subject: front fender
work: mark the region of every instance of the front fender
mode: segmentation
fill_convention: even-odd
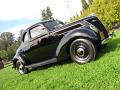
[[[18,60],[24,64],[26,65],[26,62],[23,56],[23,55],[17,53],[14,57],[12,61],[13,63],[13,67],[17,68],[16,67],[16,64],[17,60]]]
[[[84,28],[79,28],[77,29],[72,30],[63,37],[60,42],[57,48],[56,52],[56,56],[58,56],[63,46],[72,39],[76,37],[81,37],[88,38],[92,40],[96,40],[94,41],[99,40],[99,37],[97,33],[90,29]]]

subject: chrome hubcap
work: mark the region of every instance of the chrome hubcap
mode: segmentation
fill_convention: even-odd
[[[81,47],[77,49],[77,54],[78,56],[83,57],[85,55],[85,51],[83,47],[82,49]]]
[[[24,68],[22,64],[20,64],[19,67],[19,72],[22,74],[24,74],[23,69]]]

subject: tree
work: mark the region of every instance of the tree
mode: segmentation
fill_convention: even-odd
[[[4,61],[7,62],[11,60],[15,54],[15,53],[21,42],[21,36],[23,32],[23,30],[21,30],[19,36],[19,37],[16,41],[14,38],[14,34],[13,34],[9,32],[3,32],[0,36],[0,57],[3,58]]]
[[[91,5],[93,1],[94,0],[88,0],[88,4]]]
[[[6,49],[14,43],[14,34],[13,34],[9,32],[3,32],[0,36],[0,43],[1,49],[6,50],[8,50]]]
[[[45,9],[43,9],[41,14],[42,20],[42,21],[47,20],[49,20],[53,18],[52,15],[53,15],[51,11],[50,7],[47,7],[45,11]]]
[[[88,8],[89,6],[87,2],[85,1],[87,0],[81,0],[83,10],[89,9]]]
[[[47,7],[46,12],[47,17],[48,19],[52,19],[52,13],[50,7]]]
[[[114,26],[112,25],[119,24],[120,20],[120,6],[119,8],[120,4],[120,0],[94,0],[92,3],[92,5],[90,5],[89,9],[83,11],[81,16],[80,17],[76,19],[76,18],[72,21],[74,21],[87,16],[92,13],[95,13],[103,23],[107,29],[108,30],[112,28]]]
[[[43,8],[42,12],[41,17],[42,15],[42,21],[47,20],[45,8],[44,10]]]
[[[15,54],[16,49],[14,52],[15,47],[13,47],[14,43],[13,45],[7,48],[7,58],[6,56],[7,61],[11,60]]]
[[[19,35],[17,39],[18,44],[20,44],[22,40],[22,35],[24,31],[22,28],[19,33]]]
[[[8,54],[7,56],[7,51],[3,50],[1,51],[0,52],[0,58],[1,58],[5,61],[7,61],[8,57],[7,59]]]

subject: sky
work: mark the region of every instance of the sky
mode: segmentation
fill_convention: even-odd
[[[19,31],[22,29],[26,29],[28,27],[33,24],[41,21],[41,13],[44,8],[45,10],[48,5],[50,7],[53,14],[53,17],[56,19],[58,19],[64,22],[68,21],[70,18],[71,17],[77,13],[79,14],[82,9],[81,4],[81,0],[0,0],[0,33],[5,32],[10,32],[16,35],[15,36],[16,38],[19,34]]]

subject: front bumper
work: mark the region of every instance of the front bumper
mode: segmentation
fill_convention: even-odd
[[[107,44],[113,37],[114,35],[115,37],[115,33],[113,31],[112,34],[109,34],[109,37],[103,40],[101,43],[103,45]]]

